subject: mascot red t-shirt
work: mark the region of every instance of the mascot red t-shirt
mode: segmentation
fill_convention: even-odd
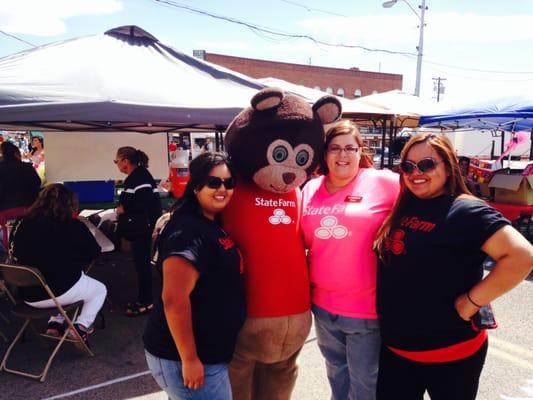
[[[304,248],[299,229],[301,213],[301,194],[298,188],[288,193],[275,193],[259,189],[240,182],[236,188],[231,201],[223,213],[223,225],[230,236],[238,244],[244,259],[248,312],[248,317],[272,317],[302,313],[310,308],[309,280]]]

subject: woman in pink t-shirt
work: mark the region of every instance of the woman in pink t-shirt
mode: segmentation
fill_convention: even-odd
[[[390,211],[399,192],[399,176],[389,171],[372,169],[372,159],[363,152],[363,141],[356,125],[349,121],[343,121],[328,131],[326,136],[324,160],[321,164],[321,171],[324,175],[308,182],[303,190],[303,205],[302,228],[310,267],[312,306],[319,347],[326,361],[327,372],[332,392],[332,399],[375,399],[380,337],[375,304],[377,260],[372,248],[374,238],[381,224]]]

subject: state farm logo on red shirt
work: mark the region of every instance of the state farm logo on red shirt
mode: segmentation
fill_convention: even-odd
[[[385,246],[386,250],[391,252],[396,255],[400,255],[405,252],[405,244],[403,240],[405,236],[405,231],[402,229],[393,230],[385,242]]]
[[[296,202],[292,200],[286,200],[281,198],[277,199],[267,199],[259,197],[255,197],[255,206],[270,207],[287,207],[296,208]]]
[[[232,239],[229,237],[218,238],[219,243],[221,244],[224,249],[224,250],[228,250],[234,247],[234,243]]]
[[[269,220],[270,224],[275,225],[283,224],[287,225],[292,223],[292,220],[290,216],[286,215],[285,211],[282,209],[277,208],[273,211],[273,215],[269,217]]]
[[[342,239],[348,235],[348,229],[344,226],[338,224],[338,219],[334,216],[326,216],[321,219],[320,224],[321,226],[315,229],[315,236],[320,239],[328,239],[332,237],[335,239]]]

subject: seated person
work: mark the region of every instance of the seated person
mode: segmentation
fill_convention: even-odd
[[[93,323],[104,302],[107,292],[104,284],[86,275],[83,270],[99,255],[101,250],[95,239],[87,227],[73,216],[77,214],[77,201],[74,193],[61,184],[50,184],[44,188],[23,219],[14,225],[11,238],[12,254],[15,262],[39,269],[60,304],[70,304],[80,301],[84,303],[79,315],[74,323],[75,328],[83,340],[88,344],[88,335],[93,332]],[[38,308],[46,308],[55,306],[42,287],[22,288],[19,293],[21,297],[28,305]],[[64,319],[59,315],[50,318],[48,325],[47,334],[55,336],[64,335]],[[69,338],[78,339],[74,332],[69,332]]]

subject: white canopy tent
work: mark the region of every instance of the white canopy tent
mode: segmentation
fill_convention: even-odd
[[[186,55],[158,41],[155,37],[136,26],[122,26],[98,35],[77,38],[43,46],[0,59],[0,125],[1,129],[75,131],[130,131],[150,133],[190,128],[215,130],[228,124],[239,111],[248,105],[251,97],[265,85],[249,77]]]

